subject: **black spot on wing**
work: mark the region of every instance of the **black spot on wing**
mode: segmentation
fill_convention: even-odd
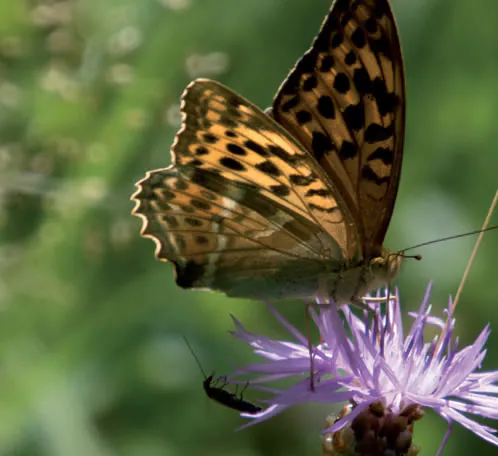
[[[171,230],[179,227],[179,223],[175,217],[171,215],[163,215],[159,217],[161,218],[161,220],[165,222]]]
[[[228,100],[229,105],[234,108],[237,108],[243,104],[241,100],[235,97],[233,97],[231,96]]]
[[[204,141],[209,144],[215,144],[218,140],[218,138],[214,135],[209,133],[205,133],[203,137]]]
[[[225,114],[221,116],[219,123],[224,126],[228,128],[236,128],[237,126],[237,122],[232,118],[228,115]],[[234,136],[231,136],[227,134],[227,136],[232,137]]]
[[[364,68],[359,68],[354,70],[353,77],[353,81],[356,88],[360,94],[364,95],[368,94],[372,92],[372,82],[368,73]]]
[[[382,54],[386,56],[388,58],[392,60],[391,55],[391,51],[388,40],[385,36],[381,38],[374,40],[372,40],[370,44],[372,51],[377,54]]]
[[[320,114],[324,117],[328,119],[334,119],[335,117],[335,107],[331,97],[323,95],[319,98],[317,107]]]
[[[338,47],[342,44],[344,39],[342,33],[340,32],[336,32],[332,38],[331,41],[331,47],[332,49],[336,49]]]
[[[273,155],[288,163],[294,164],[300,161],[301,157],[299,155],[295,154],[291,154],[279,146],[271,145],[268,148],[269,152]]]
[[[368,33],[373,34],[377,31],[377,22],[375,18],[373,17],[371,17],[365,21],[365,29],[366,29]]]
[[[391,165],[393,162],[393,153],[391,149],[382,147],[378,147],[375,151],[368,156],[368,161],[378,159],[382,161],[385,165]]]
[[[371,182],[373,182],[379,185],[390,182],[390,176],[380,177],[374,172],[370,166],[366,165],[364,165],[361,171],[362,179],[367,180]]]
[[[244,142],[244,146],[251,150],[252,151],[263,157],[267,157],[269,154],[267,150],[264,147],[257,143],[252,140],[248,140]]]
[[[192,206],[196,208],[196,209],[203,210],[207,211],[211,209],[211,205],[205,201],[193,199],[191,201]]]
[[[276,185],[270,186],[270,191],[277,196],[281,197],[285,197],[289,195],[290,194],[290,190],[287,186],[282,184],[283,185]]]
[[[376,101],[379,109],[379,113],[383,116],[389,113],[393,113],[398,103],[397,96],[393,93],[388,93],[385,81],[378,77],[373,80],[372,94]]]
[[[320,65],[320,71],[325,73],[330,72],[330,71],[334,66],[334,59],[332,55],[326,55],[322,60],[322,61]]]
[[[373,143],[383,141],[392,137],[394,133],[393,125],[392,124],[385,127],[375,123],[371,123],[366,129],[365,132],[365,138],[364,136],[365,141],[369,143]]]
[[[189,225],[193,227],[198,227],[202,226],[202,222],[198,219],[190,217],[185,217],[185,222]]]
[[[184,205],[179,206],[179,207],[181,211],[187,214],[194,214],[196,212],[194,208],[192,206]]]
[[[280,170],[271,162],[269,161],[265,161],[255,165],[256,168],[264,173],[273,177],[279,177],[281,174]]]
[[[306,192],[305,196],[310,197],[315,196],[319,196],[324,197],[330,195],[330,193],[327,189],[323,188],[321,189],[311,189]]]
[[[364,128],[365,124],[365,114],[364,105],[362,99],[356,104],[349,105],[344,111],[343,114],[344,119],[349,130],[356,132]]]
[[[226,149],[231,153],[235,155],[242,156],[246,156],[247,154],[247,152],[241,147],[236,144],[230,143],[228,145],[227,143]]]
[[[348,66],[352,65],[356,62],[357,58],[355,53],[352,49],[346,56],[345,58],[345,62]]]
[[[195,153],[196,156],[203,156],[208,154],[209,152],[207,148],[202,146],[196,148]]]
[[[351,141],[345,140],[344,140],[340,148],[338,153],[341,160],[351,159],[355,158],[358,152],[357,148],[354,145]]]
[[[359,26],[351,35],[351,39],[355,47],[359,49],[363,48],[366,44],[366,40],[365,35],[363,31]]]
[[[317,59],[317,53],[312,51],[311,51],[304,54],[299,63],[300,72],[303,73],[314,73],[315,69],[316,69]]]
[[[197,236],[196,236],[195,240],[198,245],[205,245],[209,243],[209,241],[207,237],[203,235],[199,235]]]
[[[197,159],[194,159],[190,161],[185,163],[185,166],[198,167],[203,165],[204,164],[201,160]]]
[[[204,275],[205,271],[205,267],[192,261],[187,261],[186,265],[177,264],[175,269],[176,273],[176,282],[180,287],[185,288],[190,288]]]
[[[314,132],[312,136],[312,142],[311,147],[312,145],[313,154],[318,161],[320,161],[324,154],[333,150],[333,145],[331,140],[329,136],[324,134],[320,132]]]
[[[307,186],[316,181],[316,178],[312,175],[307,176],[299,175],[290,175],[289,178],[292,184],[299,186]]]
[[[288,112],[294,108],[300,103],[300,99],[298,95],[296,95],[283,104],[281,108],[283,112]],[[286,86],[283,88],[288,87],[287,83]],[[289,82],[290,78],[288,81]]]
[[[312,117],[309,111],[303,110],[301,110],[296,113],[296,119],[299,124],[302,125],[310,121],[311,121]]]
[[[333,86],[335,90],[342,94],[343,94],[347,93],[350,89],[350,81],[346,74],[341,72],[338,72],[334,80],[334,84]]]
[[[244,165],[237,160],[234,159],[230,157],[222,157],[220,160],[220,164],[229,169],[235,171],[245,171],[246,169]]]
[[[303,91],[307,92],[312,90],[316,88],[318,84],[318,81],[316,77],[317,76],[311,75],[304,80],[303,85],[302,87]]]

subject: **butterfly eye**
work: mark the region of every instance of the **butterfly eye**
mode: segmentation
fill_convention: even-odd
[[[387,262],[385,258],[381,257],[375,257],[371,262],[371,268],[374,270],[380,270],[385,268]]]

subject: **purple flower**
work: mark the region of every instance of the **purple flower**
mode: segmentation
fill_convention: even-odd
[[[448,422],[448,428],[438,453],[440,454],[449,436],[453,422],[457,422],[489,442],[498,445],[495,429],[478,423],[467,415],[471,414],[489,418],[498,418],[498,371],[478,371],[486,353],[484,346],[490,333],[489,325],[484,328],[473,344],[460,349],[453,335],[455,326],[450,298],[445,320],[430,315],[429,288],[418,312],[408,314],[415,319],[409,332],[404,336],[398,295],[387,304],[384,312],[378,304],[368,304],[372,310],[356,316],[347,305],[340,308],[325,302],[318,302],[317,310],[311,308],[311,315],[319,331],[321,343],[312,348],[313,379],[310,380],[310,352],[308,339],[268,304],[268,308],[294,338],[295,342],[279,341],[249,332],[234,318],[236,329],[232,335],[252,346],[256,354],[266,358],[265,362],[253,364],[238,370],[228,377],[232,380],[248,374],[259,374],[249,382],[254,387],[271,394],[265,402],[269,405],[258,414],[243,416],[253,420],[250,424],[261,422],[293,405],[304,402],[349,403],[324,432],[332,446],[332,435],[340,443],[354,434],[355,451],[361,453],[361,446],[373,444],[373,436],[382,437],[382,445],[388,445],[391,450],[403,452],[410,448],[413,423],[421,417],[423,408],[432,408]],[[297,375],[297,382],[287,389],[271,388],[261,384],[275,381]],[[424,329],[429,325],[439,327],[439,335],[430,342],[424,342]],[[369,447],[370,454],[384,454]]]

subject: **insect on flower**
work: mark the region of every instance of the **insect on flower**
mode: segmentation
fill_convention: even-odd
[[[414,320],[406,338],[403,329],[399,296],[389,300],[385,312],[377,305],[361,316],[355,315],[348,306],[320,306],[311,312],[322,342],[313,348],[314,390],[310,390],[308,377],[310,361],[307,338],[288,322],[269,305],[270,310],[297,342],[273,340],[247,331],[239,321],[234,319],[236,329],[232,335],[249,344],[259,356],[266,358],[266,362],[246,366],[229,375],[230,380],[257,374],[261,375],[251,379],[252,384],[268,383],[276,378],[298,377],[296,383],[285,389],[260,387],[274,395],[265,401],[270,405],[254,417],[244,415],[252,420],[251,424],[261,422],[296,404],[307,402],[334,403],[348,403],[351,408],[323,432],[329,435],[328,444],[348,442],[347,432],[352,433],[355,452],[363,447],[366,455],[384,446],[395,451],[412,447],[411,437],[415,422],[421,419],[424,409],[432,409],[450,424],[438,453],[442,451],[454,422],[459,423],[485,440],[498,446],[497,430],[480,423],[467,415],[475,415],[498,420],[498,370],[480,372],[480,366],[486,354],[485,345],[490,333],[489,325],[485,326],[473,344],[459,349],[454,339],[455,322],[451,298],[444,319],[432,315],[429,303],[430,285],[418,312],[409,314]],[[423,341],[424,330],[429,326],[440,328],[440,334],[429,343]]]
[[[216,402],[230,408],[246,414],[254,414],[260,412],[262,408],[250,402],[243,399],[242,395],[248,385],[248,382],[239,395],[226,390],[225,388],[227,385],[226,377],[219,377],[215,378],[213,374],[207,376],[204,371],[200,362],[185,336],[184,338],[186,343],[201,371],[204,377],[203,383],[203,387],[207,396]],[[221,386],[216,386],[220,381],[222,382]]]

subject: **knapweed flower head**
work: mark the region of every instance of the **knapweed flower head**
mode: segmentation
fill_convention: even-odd
[[[265,362],[249,365],[234,372],[229,378],[237,379],[248,374],[258,374],[250,382],[252,387],[268,392],[267,406],[260,413],[244,416],[253,420],[250,424],[261,422],[296,404],[307,402],[334,403],[347,403],[340,415],[324,432],[324,454],[417,454],[411,440],[414,422],[422,417],[423,409],[431,408],[448,422],[448,429],[437,454],[441,453],[454,422],[459,423],[490,443],[498,445],[495,429],[481,424],[467,415],[476,415],[494,419],[498,418],[498,371],[479,371],[486,352],[484,347],[490,333],[489,326],[484,328],[473,344],[460,348],[454,334],[455,327],[451,298],[444,319],[432,316],[429,301],[430,285],[418,312],[409,314],[414,320],[406,337],[403,328],[398,293],[382,308],[376,304],[359,316],[352,312],[348,306],[338,307],[321,301],[310,312],[319,332],[321,343],[310,350],[309,340],[269,305],[270,310],[293,337],[295,342],[275,340],[247,331],[239,321],[234,318],[236,329],[232,335],[252,346],[256,354],[266,358]],[[296,383],[286,388],[267,387],[262,385],[290,377],[297,377]],[[424,342],[424,331],[429,325],[439,333],[431,342]]]

